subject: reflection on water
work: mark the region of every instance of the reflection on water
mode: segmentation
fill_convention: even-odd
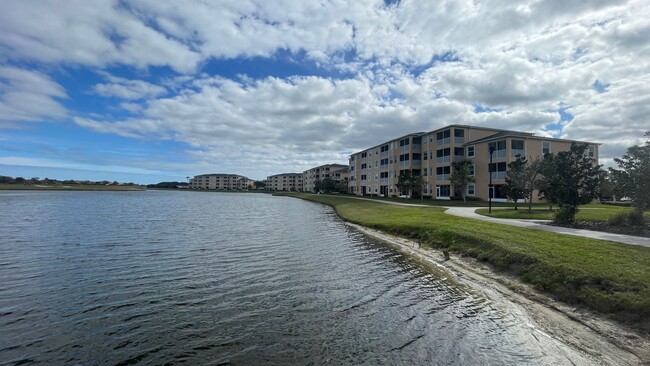
[[[4,216],[0,223],[0,363],[90,364],[158,364],[188,361],[192,364],[443,364],[447,365],[492,364],[568,364],[567,348],[534,331],[506,307],[495,303],[422,267],[407,258],[345,226],[328,207],[289,198],[257,194],[141,191],[137,192],[0,192],[0,206]]]

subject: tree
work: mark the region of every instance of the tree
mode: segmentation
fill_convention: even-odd
[[[525,157],[520,155],[517,155],[515,160],[509,163],[507,167],[507,172],[506,183],[503,189],[507,197],[514,201],[515,206],[515,210],[518,210],[517,204],[518,200],[528,198],[529,191],[526,188],[527,184],[526,169],[527,161]]]
[[[256,189],[264,188],[266,187],[266,183],[262,181],[255,181],[254,184]]]
[[[337,182],[330,178],[325,178],[322,180],[316,181],[314,187],[314,193],[319,192],[330,193],[336,190],[337,186]]]
[[[598,197],[599,179],[601,170],[600,165],[594,164],[593,159],[585,155],[588,145],[572,143],[569,151],[560,152],[556,155],[549,154],[545,156],[542,171],[544,175],[543,193],[549,201],[558,205],[559,209],[555,216],[555,221],[563,223],[570,223],[575,220],[575,216],[579,211],[578,206],[589,202]]]
[[[422,188],[424,181],[422,177],[413,175],[410,170],[406,170],[403,174],[398,177],[398,181],[396,185],[400,192],[407,192],[407,195],[412,198],[416,196],[421,195]]]
[[[609,169],[617,185],[620,189],[622,194],[632,199],[634,206],[638,212],[642,214],[644,210],[650,209],[650,131],[644,133],[647,139],[644,146],[631,146],[621,158],[614,159],[620,169]]]
[[[348,193],[348,178],[344,178],[337,182],[336,187],[336,191],[338,191],[340,193]]]
[[[469,183],[474,182],[474,178],[470,174],[470,166],[472,165],[471,161],[467,160],[463,160],[461,161],[452,163],[452,171],[450,179],[451,183],[454,187],[455,192],[460,192],[461,196],[463,199],[464,203],[466,203],[466,193],[467,187]]]

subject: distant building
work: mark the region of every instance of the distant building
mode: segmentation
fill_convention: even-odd
[[[569,150],[572,142],[588,144],[587,154],[597,162],[599,144],[595,143],[540,137],[530,133],[462,125],[451,125],[433,131],[414,133],[390,140],[378,145],[351,155],[349,162],[349,193],[360,195],[370,194],[396,197],[408,193],[399,191],[396,185],[400,176],[408,172],[414,176],[422,176],[424,182],[423,195],[436,199],[449,199],[462,193],[456,191],[450,181],[452,170],[451,162],[467,159],[471,162],[470,171],[476,181],[469,184],[466,190],[466,196],[487,200],[489,196],[489,148],[493,147],[492,161],[493,199],[505,201],[506,197],[503,190],[508,163],[514,160],[517,155],[522,155],[530,160],[538,158],[547,153],[555,153]]]
[[[347,176],[342,170],[348,170],[348,166],[340,164],[327,164],[312,168],[303,172],[303,190],[307,192],[313,192],[315,187],[315,182],[328,178],[334,180],[342,180],[344,175]]]
[[[303,173],[283,173],[266,177],[266,190],[275,191],[303,191]]]
[[[244,190],[254,188],[254,181],[244,176],[233,174],[226,174],[216,173],[214,174],[206,174],[194,176],[190,181],[190,188],[193,189],[218,190]]]

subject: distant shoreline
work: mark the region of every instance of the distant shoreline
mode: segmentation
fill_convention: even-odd
[[[0,190],[10,190],[12,191],[23,190],[56,191],[142,191],[147,189],[142,186],[106,185],[59,185],[21,184],[0,184]]]

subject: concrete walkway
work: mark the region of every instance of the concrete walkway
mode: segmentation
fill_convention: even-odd
[[[558,226],[546,225],[543,223],[551,221],[549,220],[504,219],[489,217],[475,213],[475,210],[486,207],[449,207],[445,206],[446,210],[445,213],[456,216],[485,221],[501,224],[543,231],[589,238],[612,241],[632,245],[650,247],[650,238],[588,230],[568,228]],[[371,199],[359,197],[346,197],[356,199],[402,206],[427,207],[443,207],[429,205]]]
[[[613,241],[626,244],[650,247],[650,238],[619,234],[588,230],[568,228],[548,225],[544,225],[543,222],[548,222],[548,220],[535,220],[507,219],[495,218],[481,215],[474,212],[480,207],[447,207],[446,213],[456,216],[491,222],[501,224],[543,231],[584,237],[596,239]]]

